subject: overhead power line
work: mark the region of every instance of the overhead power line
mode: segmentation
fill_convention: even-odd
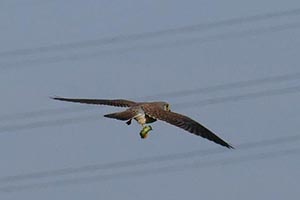
[[[120,43],[133,41],[140,40],[150,39],[165,36],[194,32],[204,31],[212,29],[224,27],[229,26],[238,25],[246,23],[263,21],[275,18],[279,18],[292,16],[296,16],[300,15],[300,8],[291,9],[282,11],[271,12],[260,14],[244,17],[239,17],[222,20],[217,21],[208,23],[202,23],[174,28],[165,29],[161,30],[130,34],[123,34],[112,37],[81,41],[75,42],[56,44],[45,46],[18,49],[0,52],[0,57],[9,56],[32,55],[30,54],[44,53],[56,51],[63,51],[73,49],[77,49],[91,47],[96,47],[104,45]]]
[[[239,95],[235,95],[222,97],[213,98],[190,102],[173,104],[175,105],[172,106],[179,109],[183,109],[191,107],[197,107],[201,106],[201,107],[209,105],[224,103],[241,101],[242,100],[247,100],[259,98],[264,97],[276,96],[281,95],[291,94],[300,92],[300,86],[293,86],[289,87],[277,89],[271,89],[257,92],[247,93]],[[60,126],[68,124],[83,122],[102,119],[100,114],[95,114],[97,115],[92,115],[79,117],[75,117],[62,119],[49,120],[32,122],[27,124],[13,125],[9,125],[0,127],[0,133],[10,132],[15,131],[13,132],[19,131],[45,127]]]
[[[140,99],[146,99],[169,98],[185,96],[197,94],[206,94],[214,92],[222,91],[227,90],[243,88],[245,87],[260,86],[267,84],[273,83],[277,83],[289,81],[296,80],[300,79],[300,72],[295,72],[286,74],[274,76],[268,76],[266,77],[247,80],[244,80],[226,83],[204,87],[197,88],[193,89],[188,89],[176,91],[160,93],[143,97],[138,98]]]
[[[88,53],[83,53],[67,55],[62,55],[45,57],[34,59],[26,59],[16,62],[0,63],[0,69],[12,69],[12,68],[29,66],[32,67],[37,65],[57,63],[65,61],[74,61],[85,60],[99,57],[99,56],[119,54],[128,53],[132,51],[151,50],[166,48],[171,48],[181,46],[191,45],[198,44],[203,44],[208,42],[212,42],[231,39],[236,39],[245,37],[249,36],[260,35],[268,33],[272,33],[292,29],[300,29],[300,23],[292,23],[272,26],[261,28],[230,32],[207,36],[205,37],[199,37],[187,39],[178,40],[174,41],[163,42],[155,44],[142,45],[130,47],[117,48],[106,50],[96,51]]]
[[[242,94],[240,95],[235,95],[222,97],[218,97],[214,98],[195,101],[175,104],[176,108],[186,108],[191,107],[212,105],[217,104],[230,102],[234,102],[238,101],[247,100],[265,97],[276,96],[280,95],[291,94],[300,92],[300,86],[291,86],[293,87],[289,87],[278,89],[273,89],[256,92]]]
[[[173,98],[191,95],[200,94],[206,94],[221,91],[248,87],[257,86],[262,86],[268,84],[280,83],[283,82],[296,80],[300,79],[300,72],[292,72],[294,73],[282,74],[284,75],[270,76],[260,78],[245,80],[219,84],[205,87],[201,87],[193,89],[187,89],[175,91],[160,93],[141,97],[131,98],[133,100],[144,101]],[[74,106],[57,108],[49,109],[43,109],[35,111],[19,113],[9,114],[0,116],[0,122],[21,120],[38,117],[56,115],[68,113],[76,113],[81,111],[85,111],[95,109],[91,106],[81,106]]]
[[[0,116],[0,122],[12,121],[21,120],[32,118],[40,117],[45,116],[49,116],[62,114],[69,113],[76,113],[81,111],[85,111],[94,109],[93,107],[85,106],[68,106],[70,107],[66,107],[47,109],[43,109],[34,111],[19,113],[9,114]]]
[[[300,148],[289,148],[291,149],[280,150],[272,152],[267,152],[252,154],[236,157],[222,159],[218,159],[210,161],[199,161],[197,160],[192,163],[172,165],[154,168],[129,171],[122,172],[110,174],[102,174],[98,175],[81,177],[64,179],[60,180],[37,183],[21,184],[4,186],[0,187],[0,192],[5,193],[18,192],[24,190],[41,189],[45,189],[55,187],[59,187],[71,185],[86,184],[115,180],[120,179],[126,179],[146,176],[178,172],[183,171],[190,170],[194,170],[211,167],[230,165],[238,164],[243,163],[254,161],[261,160],[273,159],[285,156],[298,155],[300,154]]]
[[[83,122],[94,121],[102,119],[102,115],[100,114],[96,114],[92,115],[86,116],[67,118],[50,120],[40,121],[31,122],[26,124],[9,125],[0,127],[0,133],[10,132],[14,132],[24,130],[28,130],[38,128],[43,128],[47,127],[60,126],[68,124],[82,123]]]
[[[7,184],[14,182],[27,181],[38,179],[60,177],[71,174],[76,175],[89,172],[90,173],[102,172],[106,170],[115,170],[130,167],[134,167],[138,166],[151,164],[156,163],[164,163],[172,161],[184,160],[188,159],[197,158],[219,154],[223,154],[229,151],[226,151],[222,148],[213,148],[215,149],[198,150],[186,152],[168,154],[156,156],[133,159],[113,162],[102,164],[95,164],[85,165],[77,167],[70,167],[58,169],[41,171],[30,173],[0,177],[0,184],[6,183]],[[280,137],[251,142],[244,143],[236,146],[236,151],[253,149],[271,146],[287,144],[299,142],[300,138],[299,134],[295,135],[283,136]]]

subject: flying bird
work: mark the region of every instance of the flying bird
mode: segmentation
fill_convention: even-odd
[[[89,104],[104,105],[120,107],[128,107],[125,111],[108,114],[103,116],[106,117],[124,121],[126,121],[127,125],[131,124],[132,119],[136,120],[142,127],[140,134],[141,138],[145,138],[148,136],[148,132],[152,130],[152,127],[146,124],[152,123],[158,120],[164,121],[172,125],[176,126],[196,135],[205,138],[228,148],[234,148],[211,131],[194,120],[186,116],[171,111],[168,103],[164,102],[136,102],[128,100],[122,99],[84,99],[70,98],[54,97],[51,99],[70,102],[72,102]]]

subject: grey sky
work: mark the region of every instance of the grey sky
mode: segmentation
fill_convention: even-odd
[[[300,1],[272,1],[268,0],[240,1],[229,0],[225,1],[144,1],[140,0],[122,1],[63,1],[9,0],[0,2],[0,71],[1,110],[0,117],[10,115],[51,109],[70,108],[78,109],[91,106],[52,101],[47,97],[57,95],[69,97],[104,98],[129,98],[133,100],[153,95],[212,86],[239,81],[299,73],[300,31],[299,15],[285,16],[227,26],[221,26],[210,30],[171,34],[159,37],[83,48],[72,48],[60,51],[56,50],[26,55],[1,55],[19,49],[27,49],[121,36],[216,22],[223,20],[291,10],[300,8]],[[43,115],[12,120],[0,121],[0,156],[2,160],[0,167],[0,199],[117,199],[200,199],[296,199],[299,195],[299,154],[295,153],[277,157],[280,153],[299,148],[299,140],[245,149],[228,150],[208,141],[161,122],[153,124],[153,130],[147,140],[140,140],[139,133],[140,127],[135,123],[130,126],[118,121],[102,118],[103,114],[119,110],[115,108],[94,106],[94,109]],[[259,85],[179,96],[166,96],[161,99],[170,102],[172,110],[188,115],[205,125],[234,146],[252,142],[297,135],[299,128],[299,92],[209,105],[180,106],[176,108],[176,104],[264,91],[299,86],[299,78],[283,81],[275,81]],[[215,149],[222,153],[163,162],[152,162],[145,165],[127,167],[20,181],[1,181],[3,177],[43,171],[146,158],[147,157]],[[51,184],[46,188],[33,187],[8,193],[3,192],[3,186],[19,186],[79,178],[94,177],[128,172],[129,174],[108,180],[88,181],[62,186]],[[4,131],[4,127],[55,120],[83,117],[99,114],[99,119],[87,120],[83,123],[76,123],[19,130]],[[153,172],[139,176],[140,171],[168,167],[172,167],[160,173]],[[272,152],[265,159],[251,160],[252,155],[255,159]],[[247,162],[233,161],[245,156]],[[186,170],[172,171],[173,167],[182,169],[186,166]],[[223,164],[227,159],[232,160],[232,164]]]

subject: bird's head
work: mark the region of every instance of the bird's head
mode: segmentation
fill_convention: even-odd
[[[170,109],[170,105],[166,102],[160,102],[162,109],[166,111],[172,111]]]
[[[170,106],[168,103],[165,103],[164,106],[164,110],[171,112],[169,111],[171,111]]]
[[[162,109],[166,111],[172,111],[170,109],[170,105],[166,102],[151,102]]]

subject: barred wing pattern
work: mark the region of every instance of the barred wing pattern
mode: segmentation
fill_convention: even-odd
[[[67,98],[58,97],[54,97],[51,99],[57,100],[70,102],[81,103],[89,104],[106,105],[120,107],[130,107],[136,105],[136,102],[131,101],[123,99],[115,99],[111,100],[105,99],[85,99]]]
[[[166,111],[158,107],[148,104],[146,104],[142,106],[145,113],[151,117],[164,121],[178,127],[183,129],[189,132],[207,139],[219,144],[228,148],[233,148],[233,147],[216,135],[208,129],[192,119],[186,116],[176,113],[168,111]]]

